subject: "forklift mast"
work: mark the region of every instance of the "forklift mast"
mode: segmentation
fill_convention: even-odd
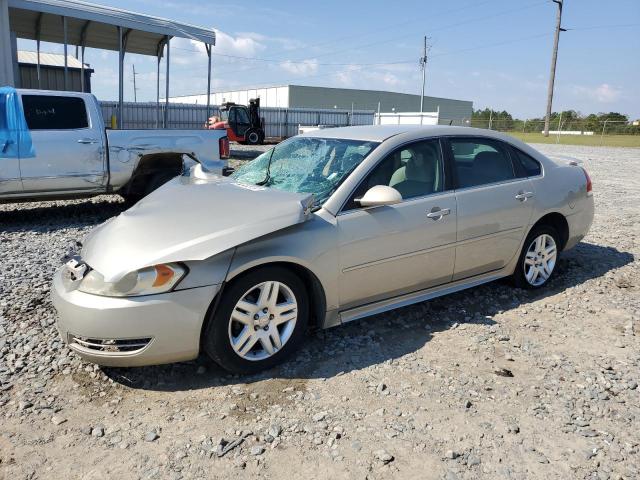
[[[260,98],[249,99],[249,113],[250,123],[252,127],[257,128],[263,128],[262,119],[260,116]]]

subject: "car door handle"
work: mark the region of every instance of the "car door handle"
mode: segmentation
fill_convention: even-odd
[[[438,207],[434,207],[428,214],[427,212],[427,217],[432,219],[435,220],[440,220],[443,216],[448,215],[450,214],[450,210],[449,208],[441,209]]]
[[[522,202],[526,201],[529,198],[534,196],[533,192],[527,192],[521,191],[516,194],[514,198]]]
[[[84,144],[93,144],[98,143],[98,140],[93,138],[82,138],[78,140],[77,139],[77,143]]]

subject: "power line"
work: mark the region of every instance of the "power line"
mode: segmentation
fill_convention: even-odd
[[[284,60],[279,60],[267,58],[241,56],[228,54],[212,53],[213,57],[214,56],[260,62],[272,63],[283,64],[281,63],[292,64],[307,65],[311,63],[320,66],[348,66],[352,65],[367,66],[392,65],[399,64],[409,64],[415,62],[412,60],[408,60],[385,62],[361,63],[326,63],[314,62],[313,59],[307,59],[302,61]],[[173,46],[174,49],[193,52],[200,52],[197,50],[178,47]]]
[[[294,81],[301,78],[307,79],[328,77],[328,76],[358,72],[362,69],[362,65],[349,64],[346,66],[354,66],[353,70],[344,69],[340,71],[334,71],[326,73],[307,75],[300,77],[295,77],[271,81],[267,81],[259,83],[235,85],[226,88],[233,89],[242,89],[251,88],[251,89],[271,86],[275,83],[285,84],[290,81]],[[518,38],[501,42],[496,42],[475,47],[447,52],[435,55],[428,55],[432,59],[438,57],[461,54],[498,46],[511,44],[552,35],[551,32]],[[192,93],[179,96],[192,96],[201,95],[204,93]]]
[[[430,32],[446,30],[452,28],[481,20],[485,20],[499,17],[513,13],[523,11],[547,3],[549,0],[539,0],[523,6],[487,15],[476,17],[435,28],[430,30]],[[327,52],[317,55],[313,55],[314,59],[332,55],[337,55],[349,51],[389,43],[415,35],[414,33],[397,36],[387,39],[332,51]],[[258,67],[252,67],[239,70],[224,72],[225,75],[240,73],[244,73],[260,68]],[[305,59],[300,58],[289,62],[304,62]],[[285,62],[288,60],[280,60],[280,62]]]

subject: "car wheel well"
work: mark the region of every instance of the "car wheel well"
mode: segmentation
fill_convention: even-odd
[[[565,216],[557,212],[553,212],[545,215],[538,220],[532,227],[532,230],[537,227],[541,225],[548,225],[552,227],[557,231],[560,236],[559,243],[560,250],[563,250],[567,243],[569,236],[569,226]]]
[[[302,280],[309,295],[310,311],[309,328],[313,330],[321,328],[324,320],[326,309],[326,298],[324,290],[321,283],[314,273],[305,267],[301,265],[291,262],[272,262],[255,266],[240,273],[228,281],[232,282],[258,269],[270,266],[278,266],[287,269],[295,274]],[[225,286],[223,286],[222,291],[217,294],[212,301],[208,309],[202,326],[200,339],[204,338],[204,334],[208,324],[220,300],[220,295],[224,293]]]

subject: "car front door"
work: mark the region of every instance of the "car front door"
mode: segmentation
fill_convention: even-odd
[[[348,309],[363,304],[433,287],[450,281],[453,273],[456,232],[456,201],[454,192],[448,189],[445,181],[442,150],[439,140],[433,139],[406,144],[385,158],[365,178],[337,217],[339,244],[340,272],[339,284],[341,309]],[[403,198],[402,202],[394,205],[365,208],[360,207],[356,199],[362,197],[367,190],[376,185],[388,185],[399,191]]]
[[[518,171],[511,157],[509,148],[503,143],[497,140],[480,137],[450,137],[448,141],[450,158],[453,164],[453,169],[456,180],[456,197],[458,213],[457,243],[453,281],[501,269],[516,255],[531,217],[535,200],[530,180],[526,178],[519,178]]]
[[[24,192],[47,192],[53,194],[64,191],[90,191],[103,187],[105,176],[104,153],[101,127],[91,125],[89,112],[83,97],[58,95],[22,94],[22,101],[25,118],[30,131],[34,152],[33,156],[20,158],[20,168]]]

